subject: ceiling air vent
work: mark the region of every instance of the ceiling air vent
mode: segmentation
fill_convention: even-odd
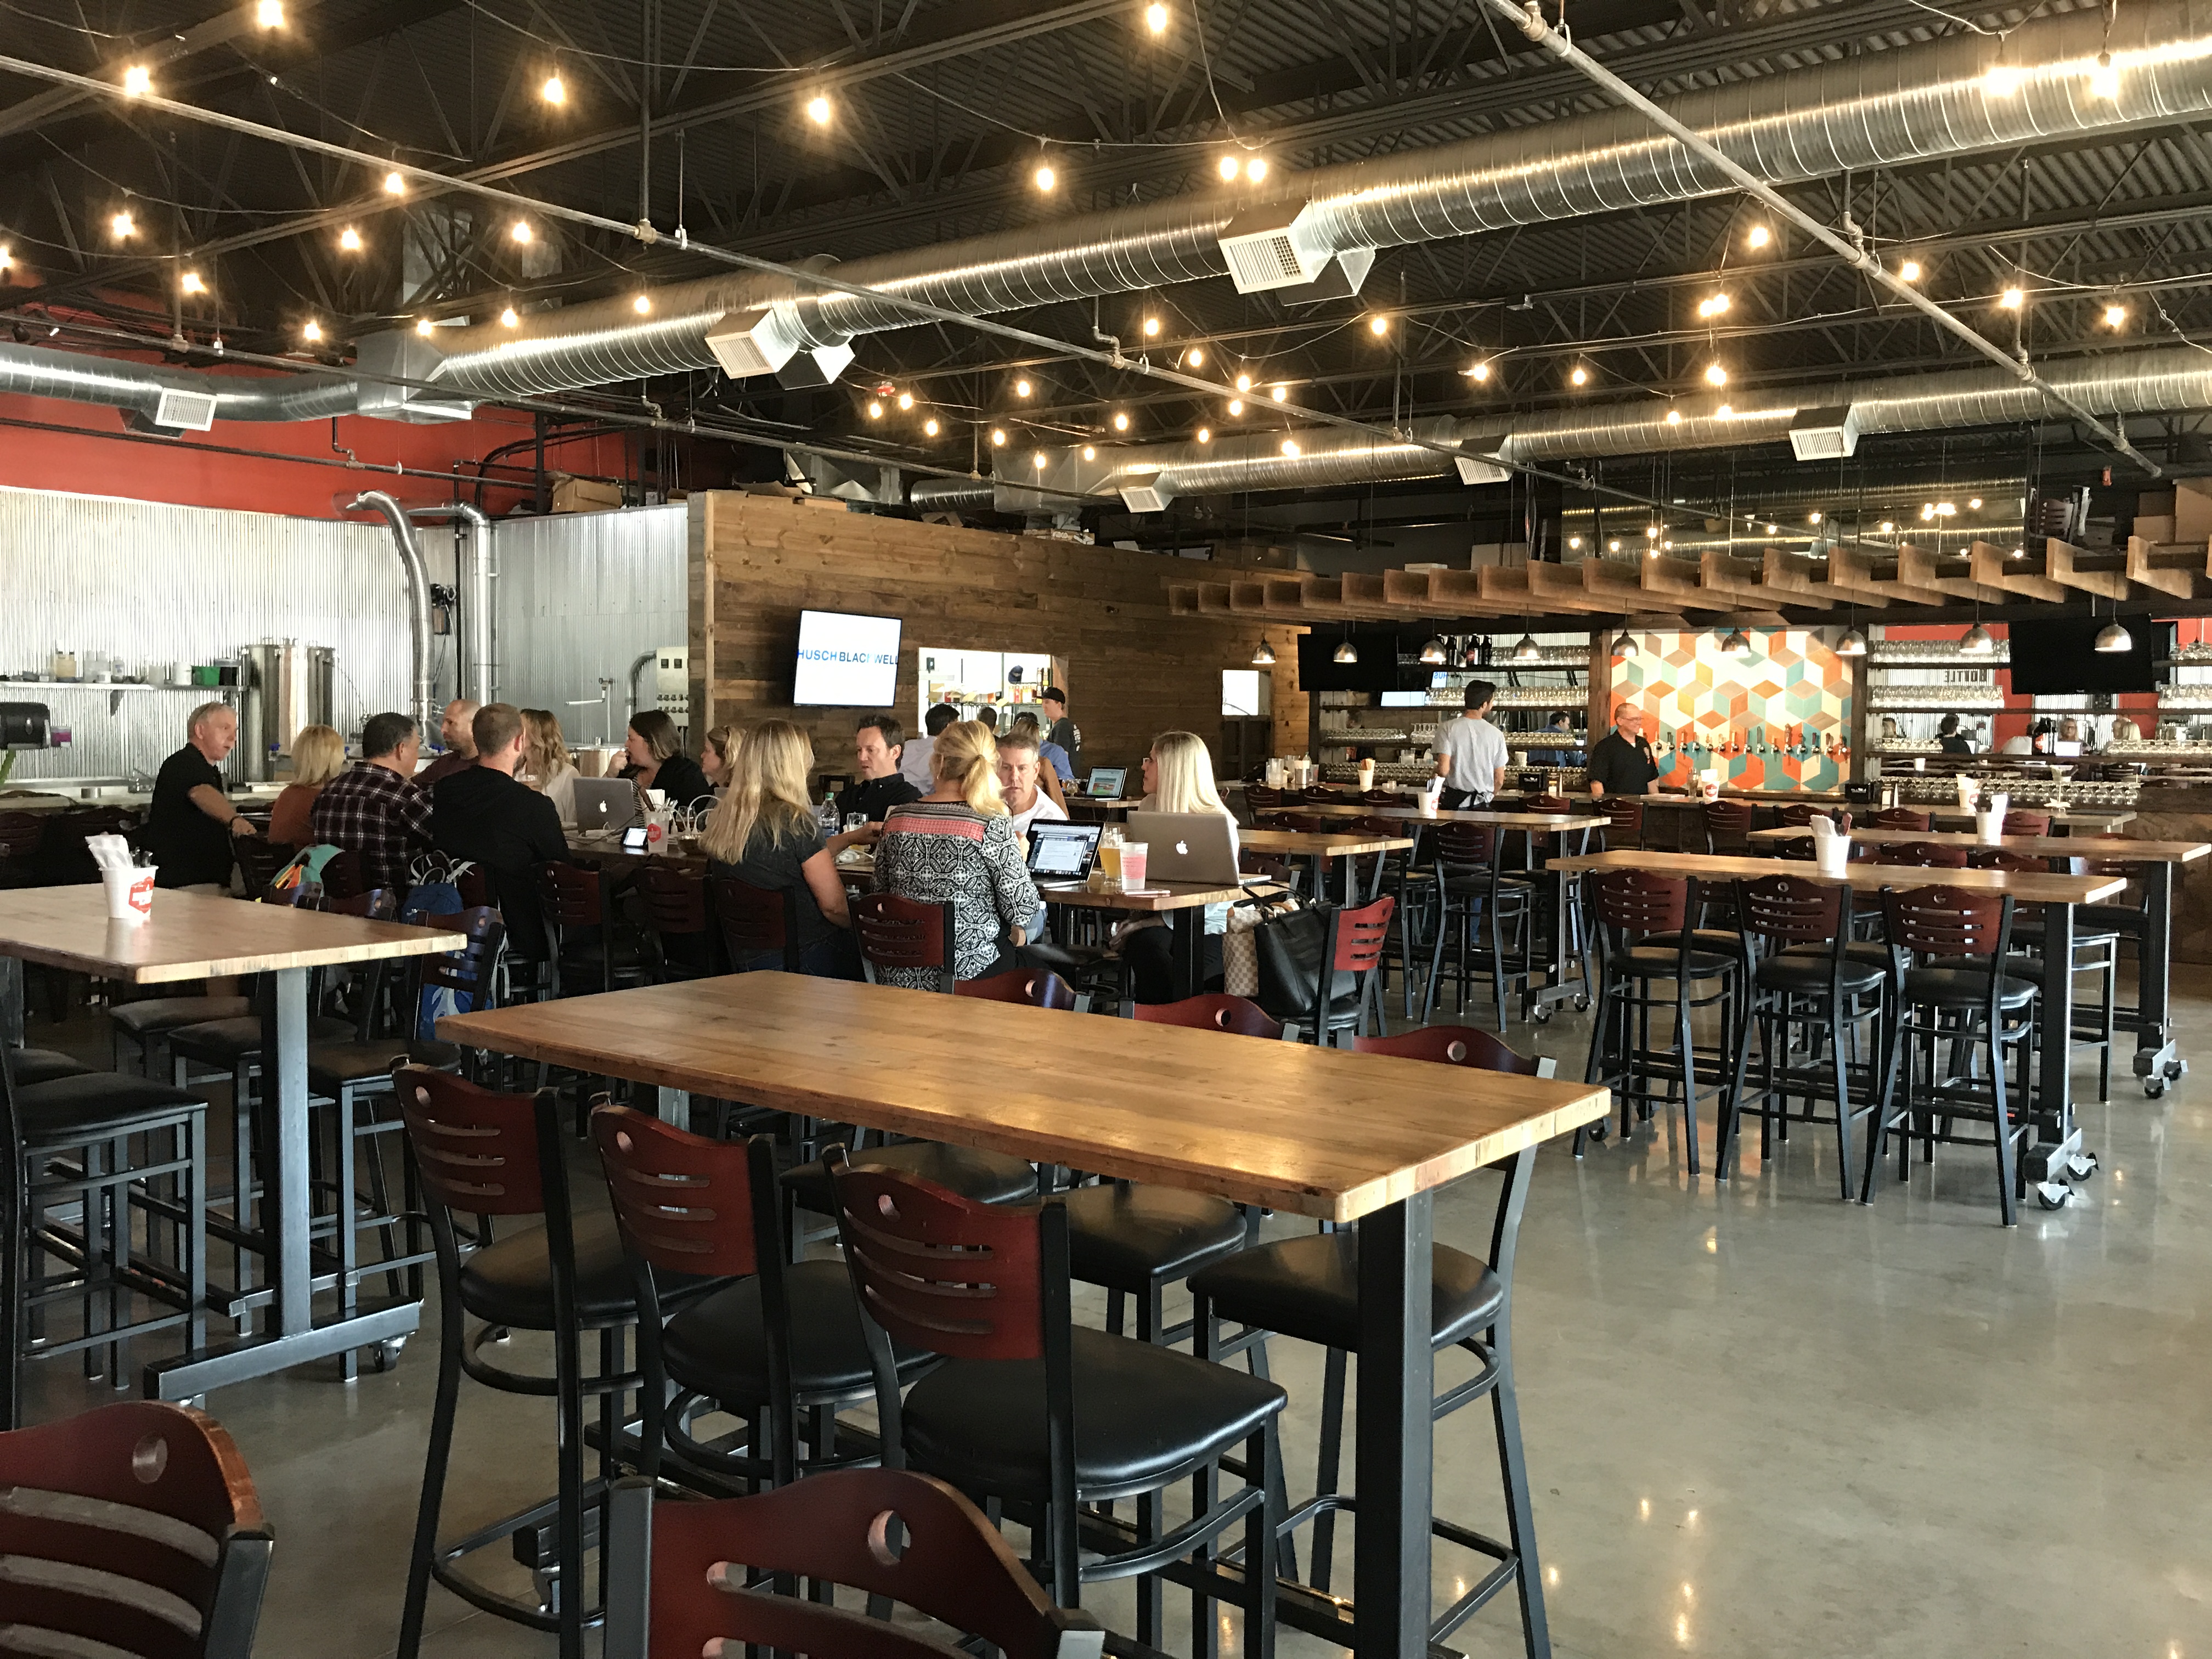
[[[1461,483],[1470,485],[1504,483],[1511,477],[1508,469],[1492,463],[1464,456],[1454,456],[1454,464]]]
[[[1224,232],[1218,242],[1237,291],[1246,293],[1299,287],[1315,281],[1333,258],[1333,252],[1314,232],[1310,204],[1281,204],[1256,209],[1236,216]]]
[[[1853,455],[1859,433],[1855,407],[1846,405],[1800,410],[1792,422],[1789,434],[1796,459],[1802,461],[1832,459]]]
[[[1135,485],[1123,485],[1120,492],[1127,510],[1134,513],[1160,512],[1168,505],[1169,495],[1156,484]]]
[[[217,400],[213,395],[167,388],[161,392],[153,419],[157,426],[176,429],[210,430],[216,412]]]

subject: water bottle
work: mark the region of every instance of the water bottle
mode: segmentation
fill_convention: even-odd
[[[817,823],[825,840],[836,836],[840,831],[840,818],[836,802],[835,791],[826,789],[823,800],[817,811]]]

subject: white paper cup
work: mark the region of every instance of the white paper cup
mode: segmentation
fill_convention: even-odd
[[[157,871],[155,866],[135,867],[101,871],[109,920],[136,925],[145,922],[150,911]]]
[[[1834,838],[1816,844],[1816,868],[1822,876],[1842,877],[1846,873],[1850,851],[1849,840],[1843,838]]]
[[[645,792],[648,806],[654,811],[659,811],[667,807],[668,799],[665,790],[659,788],[649,788]]]

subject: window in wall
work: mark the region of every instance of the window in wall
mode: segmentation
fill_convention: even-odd
[[[1222,712],[1225,716],[1261,717],[1271,714],[1272,674],[1255,668],[1227,670],[1222,672]]]

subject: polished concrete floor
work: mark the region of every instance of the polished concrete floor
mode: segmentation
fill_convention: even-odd
[[[1954,1147],[1869,1208],[1837,1200],[1832,1131],[1801,1129],[1762,1166],[1754,1135],[1739,1177],[1724,1185],[1708,1175],[1688,1176],[1675,1135],[1655,1125],[1574,1161],[1563,1141],[1544,1150],[1522,1237],[1513,1333],[1555,1651],[1566,1656],[1784,1656],[2097,1655],[2159,1659],[2212,1656],[2212,1085],[2191,1077],[2151,1102],[2130,1080],[2081,1117],[2104,1167],[2062,1212],[2027,1206],[2016,1230],[1998,1227],[1989,1156]],[[248,1459],[278,1539],[258,1652],[369,1659],[393,1650],[435,1367],[422,1338],[393,1372],[344,1384],[325,1367],[223,1390],[209,1401]],[[465,1384],[448,1529],[495,1516],[551,1488],[550,1415]],[[1488,1412],[1474,1407],[1440,1427],[1437,1487],[1443,1510],[1501,1529]],[[434,1590],[429,1656],[550,1655],[552,1641],[480,1615]],[[1293,1395],[1286,1437],[1293,1497],[1310,1485],[1320,1375],[1317,1353],[1279,1343],[1275,1370]],[[2183,1049],[2212,1069],[2212,971],[2179,970]],[[54,1417],[112,1396],[58,1364],[33,1368],[34,1414]],[[1510,1596],[1465,1626],[1453,1645],[1483,1656],[1521,1651]],[[1580,1073],[1588,1020],[1565,1015],[1510,1034]],[[1486,1244],[1486,1192],[1442,1199],[1437,1238],[1479,1252]],[[1127,1628],[1127,1590],[1112,1586],[1093,1601],[1108,1624]],[[1473,1564],[1438,1552],[1439,1602]],[[1184,1650],[1181,1595],[1172,1602],[1168,1645]]]

